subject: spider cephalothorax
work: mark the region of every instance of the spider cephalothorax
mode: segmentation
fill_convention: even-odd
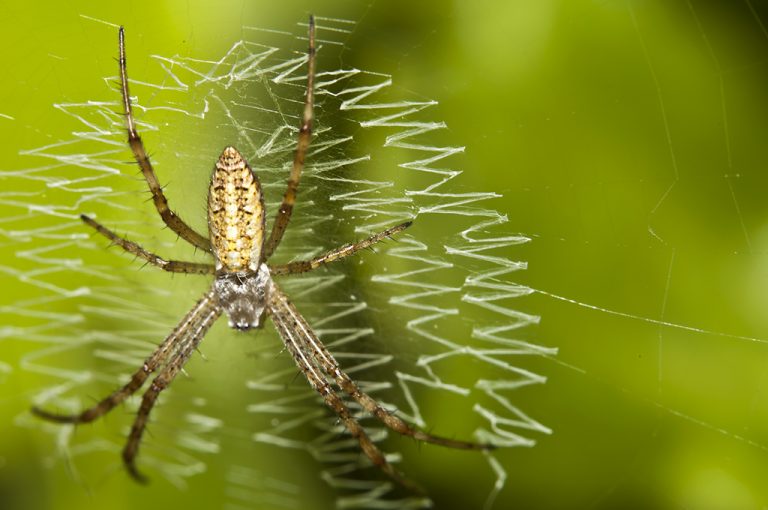
[[[421,441],[462,449],[488,449],[493,446],[443,438],[415,429],[387,410],[365,392],[345,373],[296,308],[278,286],[272,277],[301,273],[349,256],[409,227],[410,220],[392,227],[356,243],[343,245],[313,259],[269,266],[268,260],[280,243],[291,216],[307,149],[312,135],[315,52],[315,22],[310,16],[307,87],[297,146],[285,194],[267,239],[264,202],[260,182],[242,155],[232,147],[225,148],[216,163],[209,191],[208,209],[209,239],[195,231],[171,211],[135,126],[129,93],[123,28],[119,29],[119,55],[121,90],[130,147],[147,182],[157,211],[168,227],[190,244],[213,255],[214,264],[167,260],[114,233],[88,216],[81,215],[82,220],[116,245],[157,267],[170,272],[214,274],[213,284],[124,386],[91,407],[76,415],[64,415],[33,408],[35,415],[60,423],[85,423],[97,419],[139,390],[152,373],[158,372],[144,394],[123,452],[123,460],[130,474],[138,480],[145,480],[134,464],[149,415],[161,391],[168,387],[198,346],[209,329],[222,313],[228,315],[230,327],[242,330],[262,327],[265,315],[270,317],[286,348],[310,384],[337,415],[371,461],[398,482],[412,489],[416,488],[392,467],[333,388],[332,384],[391,429]]]
[[[232,273],[225,273],[217,274],[214,281],[213,288],[219,304],[229,319],[229,326],[241,330],[245,330],[262,327],[268,299],[268,284],[271,278],[267,264],[262,264],[256,272]]]

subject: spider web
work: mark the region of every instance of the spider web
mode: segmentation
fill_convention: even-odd
[[[506,217],[493,208],[497,193],[470,190],[457,162],[464,148],[440,142],[446,124],[433,120],[435,102],[400,90],[388,74],[342,66],[339,54],[354,22],[318,17],[317,127],[291,225],[274,261],[304,259],[414,217],[414,228],[370,254],[281,283],[326,345],[364,389],[414,424],[439,434],[492,442],[502,447],[533,446],[537,437],[551,431],[513,403],[515,390],[545,383],[545,377],[525,367],[525,358],[555,355],[556,350],[532,342],[530,330],[539,318],[516,309],[516,299],[532,292],[511,278],[527,266],[514,255],[529,238],[508,233]],[[16,256],[13,267],[0,267],[9,285],[19,289],[17,301],[1,308],[6,319],[0,338],[29,345],[16,361],[0,364],[0,373],[30,373],[41,383],[26,394],[34,404],[65,412],[78,411],[126,380],[209,284],[206,278],[173,276],[141,266],[84,228],[77,216],[84,212],[166,258],[205,260],[161,228],[126,146],[118,93],[106,87],[103,97],[54,105],[71,122],[71,134],[47,145],[24,150],[30,166],[2,173],[7,183],[0,204],[5,211],[2,234]],[[306,484],[327,483],[326,491],[340,508],[416,508],[429,506],[428,498],[403,494],[363,459],[355,442],[301,379],[270,326],[255,335],[237,335],[220,321],[201,345],[205,360],[195,358],[153,411],[150,434],[143,442],[138,464],[151,474],[185,487],[204,471],[223,474],[227,507],[297,508]],[[244,37],[222,56],[209,59],[155,55],[158,78],[146,79],[130,68],[131,34],[127,34],[131,88],[139,128],[173,208],[195,228],[205,233],[205,196],[210,170],[223,145],[233,144],[245,154],[264,185],[269,212],[279,204],[295,142],[306,77],[306,25],[299,23],[290,31],[244,27]],[[38,429],[49,437],[51,467],[65,465],[84,485],[120,476],[119,452],[138,400],[134,397],[122,412],[116,409],[101,425],[75,428],[40,422],[26,413],[16,416],[16,426]],[[418,453],[401,440],[384,441],[391,433],[354,407],[363,424],[394,463]],[[488,506],[505,484],[505,469],[493,454],[470,454],[486,474]],[[254,459],[278,457],[289,459],[279,465],[263,465]],[[293,466],[308,465],[307,454],[315,461],[300,478]],[[409,477],[420,479],[405,461],[401,468]],[[221,451],[227,451],[227,465],[218,465]]]

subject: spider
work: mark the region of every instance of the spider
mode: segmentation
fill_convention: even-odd
[[[227,314],[230,327],[243,331],[263,328],[266,315],[270,318],[289,353],[311,386],[337,415],[350,434],[357,439],[364,454],[391,478],[406,487],[418,491],[418,487],[395,470],[353,415],[332,384],[392,430],[420,441],[461,449],[484,450],[494,446],[435,436],[416,429],[388,411],[359,387],[343,370],[272,277],[306,272],[352,255],[408,228],[410,221],[389,228],[358,242],[341,246],[313,259],[274,265],[266,263],[279,245],[290,220],[305,159],[312,135],[315,67],[315,18],[309,17],[308,77],[302,118],[288,184],[268,237],[266,233],[266,214],[260,182],[241,153],[231,145],[225,148],[215,164],[208,194],[208,239],[195,231],[170,209],[135,125],[128,85],[124,28],[119,28],[119,67],[121,94],[129,145],[148,185],[156,209],[165,224],[183,240],[213,256],[214,264],[167,260],[118,235],[88,216],[80,215],[81,220],[116,245],[151,264],[169,272],[214,275],[212,286],[125,384],[92,407],[73,415],[56,414],[33,406],[32,413],[52,422],[75,424],[91,422],[107,413],[141,388],[151,374],[158,372],[145,392],[122,453],[123,462],[130,475],[140,483],[148,480],[137,468],[135,462],[149,415],[160,393],[171,384],[221,313]]]

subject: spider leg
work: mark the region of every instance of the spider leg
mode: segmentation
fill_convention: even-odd
[[[153,265],[166,271],[178,273],[215,274],[215,267],[210,264],[171,260],[166,260],[157,255],[146,250],[138,244],[122,237],[116,234],[98,222],[86,215],[82,214],[80,216],[82,221],[110,240],[114,244],[121,247],[124,250],[144,260]]]
[[[271,231],[270,236],[262,252],[262,261],[266,261],[274,252],[281,240],[289,223],[296,199],[296,195],[304,163],[307,150],[311,141],[312,131],[314,103],[315,53],[315,29],[314,16],[309,17],[309,39],[307,85],[304,108],[299,133],[297,147],[295,151],[293,163],[286,190]]]
[[[135,464],[142,436],[146,427],[150,413],[160,393],[168,387],[184,366],[200,343],[208,330],[220,315],[221,309],[209,293],[198,304],[189,315],[192,319],[181,334],[181,343],[171,359],[153,380],[151,385],[144,394],[138,411],[122,454],[123,461],[130,475],[138,481],[143,483],[147,481],[146,477],[139,472]]]
[[[308,337],[308,344],[311,339],[310,347],[314,349],[326,372],[335,380],[337,385],[347,394],[360,404],[366,411],[381,421],[389,428],[402,435],[410,436],[419,441],[457,449],[478,450],[490,450],[496,447],[491,444],[484,444],[452,439],[426,433],[411,426],[396,415],[391,413],[385,409],[373,398],[361,390],[353,380],[344,372],[340,368],[336,361],[318,339]]]
[[[171,210],[154,171],[142,141],[137,131],[133,115],[128,82],[125,45],[124,28],[119,27],[119,66],[122,100],[128,135],[128,141],[131,149],[151,192],[154,204],[159,214],[166,225],[184,240],[203,251],[211,252],[211,245],[207,238],[198,233],[188,225]]]
[[[271,286],[271,296],[269,306],[270,315],[274,324],[286,347],[312,387],[322,396],[325,403],[337,414],[344,425],[353,437],[357,439],[363,452],[371,461],[375,465],[395,481],[414,492],[423,493],[421,488],[405,478],[387,461],[385,456],[373,442],[360,424],[352,415],[349,409],[334,391],[327,381],[323,372],[311,355],[307,352],[301,339],[308,326],[304,320],[292,306],[285,295],[281,292],[273,282]]]
[[[335,392],[333,392],[329,385],[325,383],[326,388],[324,392],[317,388],[323,397],[325,403],[337,414],[344,425],[353,437],[357,439],[363,452],[370,460],[374,465],[380,469],[393,480],[404,487],[413,492],[421,494],[425,493],[424,489],[401,475],[387,460],[383,453],[370,438],[358,421],[353,417],[348,408]]]
[[[214,301],[213,293],[209,291],[182,320],[153,353],[146,359],[141,368],[134,373],[128,383],[105,398],[94,406],[74,415],[66,415],[49,412],[34,406],[31,411],[37,416],[53,422],[78,424],[91,422],[110,411],[140,388],[152,372],[165,362],[168,357],[178,350],[179,344],[184,341],[185,336],[190,328],[194,328],[200,321],[199,317],[203,310],[209,309]]]
[[[462,441],[429,434],[414,428],[397,416],[387,411],[373,398],[361,390],[354,382],[340,367],[337,361],[317,337],[308,324],[295,307],[277,287],[273,285],[272,295],[285,319],[294,325],[298,332],[296,340],[309,355],[316,360],[322,371],[335,380],[337,386],[362,406],[365,410],[385,424],[389,428],[403,435],[412,437],[416,440],[451,448],[473,450],[487,450],[494,449],[495,445]]]
[[[359,251],[367,248],[408,228],[412,224],[412,220],[392,227],[385,230],[356,243],[346,244],[310,260],[298,261],[280,265],[270,266],[270,271],[272,275],[289,275],[301,273],[313,270],[322,265],[353,255]]]

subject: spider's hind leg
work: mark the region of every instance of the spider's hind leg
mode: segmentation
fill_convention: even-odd
[[[296,196],[307,152],[312,136],[314,113],[314,90],[316,50],[315,43],[315,26],[314,17],[310,15],[308,36],[309,38],[307,84],[304,107],[299,132],[297,145],[287,187],[269,236],[264,246],[261,259],[265,261],[272,255],[279,245],[288,226],[296,200]]]
[[[197,263],[182,261],[170,260],[166,260],[157,255],[146,250],[138,244],[116,234],[93,219],[81,213],[80,217],[83,222],[111,241],[115,245],[119,246],[124,250],[144,260],[150,264],[166,271],[180,273],[211,274],[215,274],[215,267],[210,264]]]
[[[409,221],[389,228],[358,242],[344,245],[315,258],[308,260],[291,262],[286,264],[270,266],[270,273],[277,276],[297,274],[313,270],[321,266],[353,255],[362,250],[370,247],[404,230],[412,225],[412,221]]]
[[[169,208],[167,199],[163,192],[142,141],[137,131],[132,109],[128,81],[125,45],[125,36],[123,27],[119,28],[119,66],[121,91],[124,114],[128,133],[128,141],[131,149],[150,190],[154,204],[158,213],[167,226],[183,239],[199,249],[207,252],[211,251],[210,242],[203,236],[189,226]]]

